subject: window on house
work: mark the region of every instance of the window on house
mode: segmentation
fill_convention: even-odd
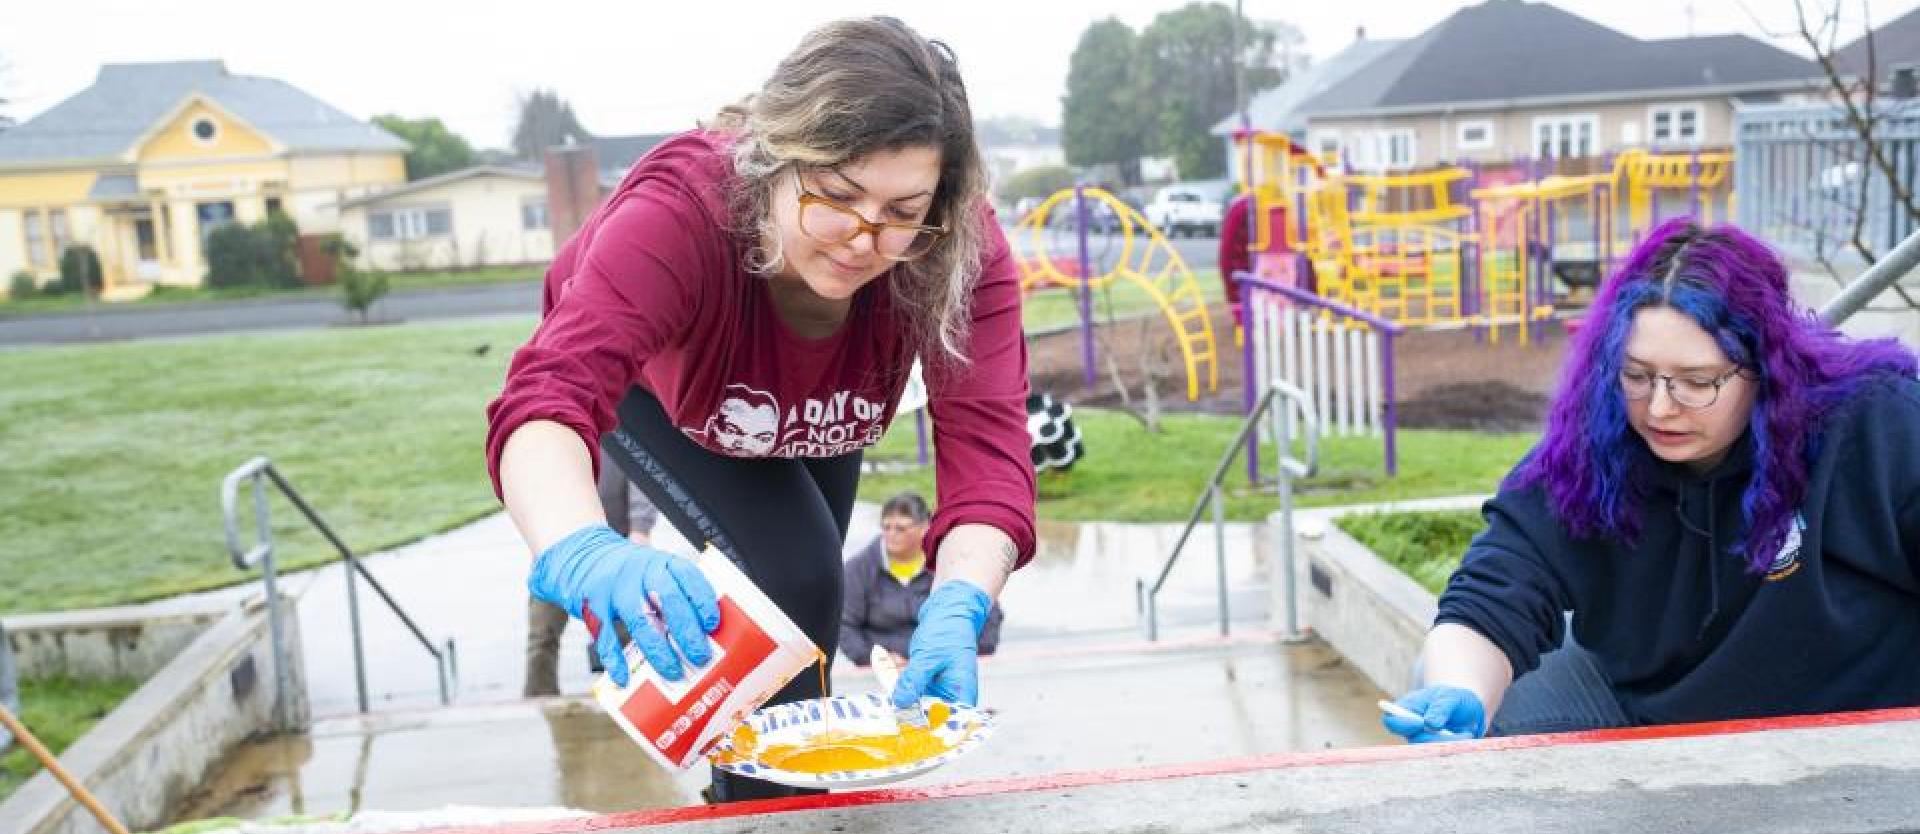
[[[369,216],[369,237],[374,240],[411,240],[450,235],[452,230],[450,207],[412,207],[373,212]]]
[[[1655,147],[1696,146],[1702,143],[1704,115],[1702,105],[1695,103],[1658,105],[1649,108],[1650,143]]]
[[[212,143],[218,135],[218,125],[211,119],[203,116],[193,121],[189,127],[190,132],[195,141],[203,145]]]
[[[278,197],[268,197],[265,201],[265,209],[268,216],[284,213],[283,201]]]
[[[1345,159],[1355,170],[1376,172],[1412,168],[1417,160],[1417,145],[1414,131],[1406,129],[1355,132],[1349,136],[1342,149]]]
[[[547,201],[542,199],[524,201],[521,206],[523,229],[529,231],[550,229],[550,224]]]
[[[1888,93],[1891,97],[1899,99],[1910,99],[1920,95],[1920,79],[1916,75],[1917,68],[1912,65],[1896,65],[1891,70]]]
[[[52,257],[47,245],[44,216],[39,210],[29,209],[24,212],[23,219],[25,242],[29,263],[36,268],[44,269],[53,267]]]
[[[1390,169],[1402,169],[1414,167],[1416,160],[1416,148],[1415,135],[1412,130],[1403,129],[1385,132],[1385,151],[1386,166]]]
[[[232,201],[203,202],[196,205],[196,217],[203,245],[213,231],[236,220]]]
[[[1459,150],[1480,150],[1490,148],[1494,145],[1493,122],[1486,120],[1461,122],[1458,127],[1456,144]]]
[[[1312,143],[1313,152],[1324,159],[1330,159],[1338,156],[1342,150],[1340,132],[1333,130],[1314,131]]]
[[[1534,119],[1534,150],[1537,158],[1548,159],[1566,159],[1593,156],[1597,151],[1598,117],[1591,115],[1540,117]]]
[[[49,224],[52,242],[52,250],[56,258],[72,243],[66,211],[62,209],[51,209],[48,213]]]

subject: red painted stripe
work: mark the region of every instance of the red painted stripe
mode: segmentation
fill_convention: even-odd
[[[1303,753],[1289,753],[1171,765],[1079,772],[915,788],[869,790],[727,804],[637,811],[581,819],[475,827],[436,829],[428,834],[569,834],[776,813],[819,810],[1033,792],[1305,767],[1417,760],[1483,752],[1754,733],[1766,731],[1840,727],[1920,720],[1920,706],[1841,713],[1724,721],[1499,738],[1454,743],[1376,746]]]

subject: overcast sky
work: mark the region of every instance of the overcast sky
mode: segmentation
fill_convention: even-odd
[[[362,118],[389,111],[412,117],[437,116],[480,148],[506,146],[517,94],[538,87],[552,88],[570,101],[588,130],[604,135],[680,130],[756,87],[806,30],[828,19],[876,13],[897,14],[924,34],[944,39],[957,51],[977,115],[1024,115],[1057,125],[1069,54],[1088,23],[1114,14],[1138,31],[1182,0],[953,0],[881,3],[841,0],[793,2],[573,2],[425,2],[418,0],[333,0],[300,4],[255,0],[55,0],[49,3],[12,0],[0,28],[0,113],[25,120],[89,85],[101,63],[221,58],[232,72],[280,78]],[[1682,37],[1691,30],[1694,35],[1737,32],[1764,38],[1793,31],[1792,0],[1558,0],[1562,8],[1640,38]],[[1340,50],[1362,25],[1370,37],[1411,38],[1465,4],[1446,0],[1245,0],[1245,14],[1256,20],[1286,20],[1302,30],[1315,60]],[[1875,21],[1888,21],[1912,8],[1916,0],[1896,0],[1873,6]],[[1845,34],[1857,35],[1862,17],[1858,0],[1846,0],[1850,15]],[[1772,37],[1783,48],[1805,51],[1792,39]]]

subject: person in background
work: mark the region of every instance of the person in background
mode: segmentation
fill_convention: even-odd
[[[529,596],[528,631],[523,696],[533,698],[558,696],[558,650],[568,619],[568,613],[557,605]],[[646,494],[633,486],[624,473],[603,450],[596,488],[609,525],[616,533],[639,545],[650,545],[650,533],[659,515]],[[590,664],[595,671],[600,671],[601,665],[590,649]]]
[[[500,394],[488,407],[487,461],[495,488],[533,555],[528,591],[598,629],[594,646],[614,683],[631,681],[617,627],[624,624],[649,667],[666,681],[698,680],[709,672],[722,613],[714,588],[693,561],[629,541],[609,527],[593,489],[603,449],[688,541],[710,546],[733,562],[831,661],[839,644],[844,543],[866,448],[879,440],[894,413],[916,358],[926,370],[940,506],[924,539],[934,583],[891,698],[897,709],[920,708],[925,696],[968,706],[977,702],[977,640],[1004,582],[1034,551],[1035,481],[1024,407],[1029,387],[1018,268],[987,200],[986,177],[957,60],[949,48],[886,16],[832,22],[806,34],[757,92],[701,128],[666,139],[647,153],[556,255],[545,276],[542,321],[514,357]],[[802,790],[715,771],[709,797],[722,802],[795,795]],[[776,705],[824,697],[821,676],[801,673],[768,700]]]
[[[1920,389],[1914,353],[1891,339],[1849,341],[1792,301],[1782,260],[1753,237],[1729,225],[1701,229],[1682,217],[1657,227],[1603,286],[1571,346],[1544,436],[1482,510],[1488,527],[1473,541],[1443,594],[1422,654],[1423,681],[1382,719],[1388,729],[1414,742],[1920,705]]]
[[[911,491],[898,494],[884,502],[881,511],[881,533],[846,564],[840,639],[841,650],[856,666],[868,667],[874,646],[885,648],[902,668],[907,664],[910,639],[918,621],[919,611],[932,590],[933,577],[926,569],[921,543],[932,515],[923,497]],[[985,656],[996,652],[1004,612],[995,604],[977,641],[978,655]]]
[[[1244,327],[1244,316],[1239,289],[1232,276],[1239,272],[1252,273],[1251,246],[1253,240],[1249,226],[1253,194],[1244,191],[1229,201],[1220,225],[1217,260],[1219,273],[1226,292],[1225,297],[1229,303],[1236,327]]]

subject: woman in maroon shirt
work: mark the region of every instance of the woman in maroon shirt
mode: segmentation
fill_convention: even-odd
[[[841,611],[841,550],[865,449],[888,425],[916,357],[926,369],[934,429],[940,504],[923,544],[936,575],[893,701],[910,708],[926,695],[972,704],[977,698],[975,643],[1007,575],[1032,554],[1034,487],[1025,426],[1026,365],[1016,268],[983,196],[984,180],[963,85],[951,51],[888,17],[831,23],[808,35],[757,95],[723,113],[713,126],[666,141],[642,160],[556,257],[547,276],[544,321],[514,358],[502,394],[489,408],[488,460],[498,493],[537,557],[528,583],[532,594],[589,621],[624,623],[649,664],[670,680],[711,660],[710,634],[720,621],[712,590],[689,562],[625,540],[607,528],[594,488],[595,447],[603,447],[686,537],[722,549],[832,658]],[[717,773],[712,796],[722,801],[783,795],[784,788]],[[600,628],[596,648],[616,681],[628,678],[614,628]],[[772,700],[777,703],[821,696],[819,678],[802,674]]]

